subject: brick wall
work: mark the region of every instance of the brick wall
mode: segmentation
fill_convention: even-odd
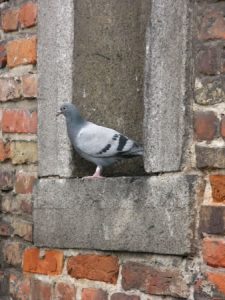
[[[32,245],[32,188],[37,175],[37,108],[36,35],[37,5],[35,1],[12,0],[8,1],[0,0],[0,39],[0,190],[1,210],[0,231],[1,241],[0,261],[1,265],[0,278],[0,299],[45,300],[51,299],[62,300],[140,300],[178,299],[213,300],[225,299],[225,171],[225,148],[224,144],[225,134],[225,84],[225,19],[225,1],[201,0],[195,2],[194,36],[195,81],[193,110],[194,134],[192,167],[195,172],[205,179],[204,192],[199,193],[199,217],[197,221],[198,239],[195,252],[192,257],[184,258],[135,253],[136,254],[70,250],[50,249],[38,249]]]

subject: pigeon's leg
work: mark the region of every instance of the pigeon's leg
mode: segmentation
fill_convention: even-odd
[[[102,168],[101,166],[97,166],[95,173],[91,176],[87,176],[82,178],[85,179],[94,179],[103,178],[105,177],[101,176]]]

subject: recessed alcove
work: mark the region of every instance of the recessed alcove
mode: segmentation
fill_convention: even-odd
[[[39,176],[34,195],[34,243],[39,246],[66,248],[76,248],[146,252],[181,255],[191,254],[194,235],[195,214],[193,209],[196,200],[194,196],[198,183],[197,177],[182,170],[183,154],[186,150],[187,131],[185,127],[186,107],[189,103],[188,94],[190,82],[187,64],[189,53],[188,45],[190,1],[184,0],[151,0],[150,6],[147,1],[67,0],[50,0],[40,2],[39,13],[38,44],[39,66],[39,130],[38,134],[39,150]],[[72,157],[72,150],[66,134],[65,119],[56,117],[56,112],[65,101],[76,103],[85,117],[94,122],[117,129],[133,138],[143,142],[145,150],[144,156],[145,170],[148,176],[134,176],[143,173],[143,168],[132,161],[132,167],[127,164],[121,167],[121,173],[132,176],[122,177],[113,177],[98,181],[84,181],[77,177],[90,169],[77,164]],[[112,168],[110,175],[116,175],[115,169]]]
[[[150,12],[150,0],[122,0],[111,1],[105,0],[76,0],[74,3],[75,7],[74,40],[74,87],[73,102],[80,110],[83,116],[94,123],[115,129],[143,144],[143,128],[144,106],[143,99],[146,32],[147,25]],[[112,167],[107,168],[104,172],[107,176],[130,175],[144,175],[143,159],[139,158],[134,160],[125,161]],[[87,163],[82,160],[76,155],[74,159],[74,176],[81,176],[93,172],[94,166]]]

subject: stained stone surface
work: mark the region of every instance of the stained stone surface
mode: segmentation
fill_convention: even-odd
[[[76,248],[110,250],[122,250],[140,252],[148,252],[168,254],[184,255],[191,252],[192,233],[194,196],[195,191],[196,177],[191,175],[184,176],[176,174],[153,177],[130,177],[110,178],[102,180],[56,179],[40,179],[36,187],[34,207],[34,243],[38,246],[43,246],[61,248]]]

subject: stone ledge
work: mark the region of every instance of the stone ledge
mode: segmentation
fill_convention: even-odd
[[[195,200],[194,192],[198,177],[194,175],[168,174],[168,175],[149,177],[128,177],[108,178],[96,181],[76,179],[66,179],[48,178],[40,179],[36,185],[34,199],[34,243],[38,246],[65,248],[75,248],[128,251],[181,255],[185,255],[191,252],[191,242],[193,235],[193,207]]]

